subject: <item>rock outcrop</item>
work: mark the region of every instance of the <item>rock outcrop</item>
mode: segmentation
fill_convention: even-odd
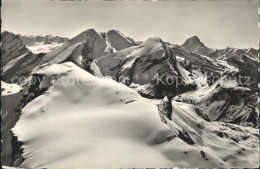
[[[17,58],[22,55],[30,52],[23,43],[23,42],[19,37],[19,36],[14,34],[6,31],[1,34],[1,39],[2,43],[1,48],[1,63],[2,67],[4,66],[10,61]]]
[[[2,52],[1,69],[2,80],[6,82],[21,82],[25,80],[39,63],[42,59],[44,55],[45,54],[39,53],[41,54],[33,54],[23,43],[19,36],[9,32],[3,32],[2,35],[2,46],[1,48]],[[22,79],[19,78],[22,77]]]

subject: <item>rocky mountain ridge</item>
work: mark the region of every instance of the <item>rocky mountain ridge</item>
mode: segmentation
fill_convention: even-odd
[[[181,49],[185,50],[185,51],[203,55],[207,56],[213,59],[226,60],[241,60],[242,55],[246,55],[254,59],[257,59],[258,57],[258,52],[257,50],[253,48],[243,49],[239,49],[231,47],[227,47],[224,49],[213,49],[206,47],[197,36],[193,36],[185,41],[182,45],[178,45],[178,48]]]
[[[22,40],[24,45],[31,46],[38,44],[44,44],[63,43],[70,39],[69,38],[57,36],[48,35],[44,35],[30,36],[22,35],[18,34],[19,38]]]

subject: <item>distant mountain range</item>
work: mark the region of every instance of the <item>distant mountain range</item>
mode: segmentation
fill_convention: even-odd
[[[225,49],[211,49],[204,45],[197,36],[193,36],[185,41],[184,44],[180,45],[179,48],[190,52],[208,56],[213,59],[229,60],[233,59],[236,60],[240,60],[243,55],[246,55],[254,59],[255,59],[259,58],[257,56],[258,52],[257,50],[253,48],[245,49],[238,49],[230,47],[226,47]]]
[[[44,45],[48,44],[59,43],[57,44],[66,42],[69,38],[62,37],[49,35],[45,35],[31,36],[22,35],[18,34],[18,37],[24,42],[22,43],[28,46],[31,46],[39,44],[46,44]]]

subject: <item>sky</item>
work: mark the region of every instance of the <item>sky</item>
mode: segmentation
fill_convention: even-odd
[[[259,43],[258,26],[258,0],[220,0],[214,1],[210,0],[186,1],[100,1],[66,1],[30,0],[2,0],[2,30],[5,30],[24,35],[29,35],[48,34],[68,37],[71,38],[85,30],[92,28],[99,32],[104,32],[113,29],[118,30],[124,34],[138,41],[143,41],[150,37],[159,37],[163,40],[176,44],[182,44],[188,38],[196,35],[207,47],[219,49],[227,47],[247,48],[251,47],[258,48]]]

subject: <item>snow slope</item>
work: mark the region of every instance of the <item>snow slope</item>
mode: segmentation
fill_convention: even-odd
[[[50,89],[27,105],[22,111],[22,115],[13,130],[14,134],[23,142],[24,154],[25,160],[20,167],[28,167],[32,168],[39,167],[64,168],[81,168],[86,166],[95,168],[100,167],[125,167],[134,166],[139,167],[158,166],[156,167],[165,166],[171,167],[173,163],[165,157],[163,150],[159,145],[164,143],[170,134],[168,127],[161,123],[157,112],[157,108],[149,101],[140,97],[137,92],[123,85],[108,79],[102,79],[95,77],[71,63],[66,63],[59,65],[53,65],[40,70],[38,73],[43,74],[47,77],[51,77],[55,76],[59,79],[64,78],[64,84],[54,84]],[[67,81],[69,78],[78,80],[78,84],[72,84]],[[138,109],[133,109],[133,107],[138,107]]]
[[[226,124],[206,122],[196,114],[194,108],[190,105],[181,103],[173,102],[174,107],[173,120],[167,126],[161,122],[157,111],[157,107],[150,101],[139,96],[136,91],[114,81],[109,79],[101,79],[90,74],[70,62],[62,63],[44,67],[36,73],[45,76],[43,83],[47,85],[50,81],[53,84],[45,93],[35,99],[23,108],[21,117],[12,130],[14,134],[23,144],[24,151],[23,156],[25,159],[20,166],[26,168],[81,168],[87,166],[91,168],[107,167],[111,168],[130,167],[170,167],[174,166],[183,167],[240,167],[244,166],[257,167],[258,163],[258,159],[252,158],[258,153],[257,130],[250,128],[240,128],[244,132],[236,131],[231,131],[230,127],[225,126]],[[190,145],[176,136],[175,128],[187,130],[195,145]],[[219,133],[220,128],[225,134],[221,137]],[[238,139],[239,145],[234,139],[235,135]],[[252,130],[248,137],[247,130]],[[220,140],[224,143],[219,145]],[[76,79],[76,83],[71,82]],[[245,136],[246,140],[242,140]]]
[[[2,112],[3,117],[2,132],[5,137],[2,141],[3,153],[3,160],[6,165],[28,168],[87,168],[103,168],[156,167],[160,168],[185,167],[223,168],[239,167],[254,168],[259,167],[259,131],[257,127],[259,123],[259,111],[256,105],[257,92],[248,88],[239,86],[233,81],[229,83],[221,83],[217,82],[209,87],[207,83],[207,73],[213,73],[220,74],[240,71],[244,75],[253,75],[258,65],[255,58],[245,55],[241,55],[241,59],[231,65],[226,56],[217,60],[200,53],[209,50],[196,36],[187,43],[187,49],[180,49],[162,42],[160,38],[150,38],[137,46],[133,46],[132,41],[117,31],[99,34],[94,30],[90,29],[73,38],[46,55],[37,55],[30,52],[15,35],[8,34],[3,52],[6,57],[2,78],[7,81],[14,76],[28,76],[32,73],[31,78],[36,77],[38,81],[23,93],[20,86],[3,83],[2,98],[3,105]],[[173,121],[166,120],[167,124],[162,123],[156,105],[150,100],[141,97],[136,91],[102,76],[129,76],[133,78],[135,74],[140,74],[139,79],[132,79],[130,86],[145,93],[148,97],[157,92],[160,98],[170,93],[162,91],[166,86],[153,87],[150,80],[158,73],[180,76],[185,84],[183,87],[166,89],[172,91],[187,92],[174,99],[182,102],[173,101]],[[238,50],[234,49],[227,49],[227,54],[235,58]],[[41,52],[43,48],[32,47],[33,52]],[[192,64],[191,69],[186,69],[186,60]],[[257,78],[255,76],[251,82],[254,87]],[[247,53],[255,54],[255,50],[248,49]],[[144,81],[143,74],[148,74],[148,79]],[[87,62],[86,67],[82,64],[85,58]],[[188,84],[196,84],[193,89]],[[190,52],[190,47],[195,53]],[[88,71],[97,76],[92,76]]]
[[[36,66],[39,64],[42,59],[44,55],[45,54],[34,54],[30,52],[20,56],[17,58],[10,61],[4,66],[3,65],[2,79],[3,81],[8,82],[22,82],[23,79],[24,81],[24,77],[28,77]],[[22,77],[21,79],[19,78]]]
[[[167,124],[171,129],[174,134],[183,133],[178,136],[193,145],[190,147],[179,145],[186,152],[185,161],[192,153],[196,152],[201,154],[204,159],[193,163],[192,167],[200,166],[200,167],[204,166],[204,160],[211,163],[211,167],[216,166],[219,164],[224,168],[241,167],[250,167],[248,168],[258,167],[259,163],[259,154],[258,150],[259,144],[259,130],[249,127],[242,127],[238,125],[229,124],[220,122],[209,122],[200,117],[197,112],[193,105],[187,104],[186,103],[173,101],[172,103],[173,107],[172,121],[166,118]],[[195,156],[190,158],[196,158]],[[182,161],[181,159],[178,160]]]
[[[102,79],[92,75],[70,62],[47,66],[36,73],[44,76],[43,84],[53,83],[46,92],[32,101],[23,108],[21,117],[12,130],[13,132],[23,144],[24,151],[23,156],[25,159],[19,167],[30,168],[86,168],[115,168],[140,167],[144,168],[149,167],[203,167],[241,167],[243,166],[258,167],[258,159],[252,158],[256,156],[258,143],[257,134],[258,130],[249,128],[240,128],[244,132],[237,131],[233,131],[225,124],[207,122],[197,115],[193,106],[183,103],[173,102],[174,107],[173,120],[166,125],[161,122],[156,105],[152,102],[139,96],[137,92],[121,84],[109,79]],[[185,129],[196,144],[194,145],[187,144],[183,139],[179,138],[175,128],[181,130]],[[236,143],[232,137],[242,139],[244,135],[250,135],[246,140],[238,140],[240,144]],[[225,133],[223,138],[217,135],[220,129]],[[251,130],[251,134],[246,134],[249,129]],[[76,83],[71,82],[76,79]],[[218,144],[221,140],[223,144]]]
[[[120,32],[116,30],[109,30],[106,34],[107,37],[109,42],[110,42],[111,46],[115,48],[118,51],[135,45],[135,42],[128,39]]]

